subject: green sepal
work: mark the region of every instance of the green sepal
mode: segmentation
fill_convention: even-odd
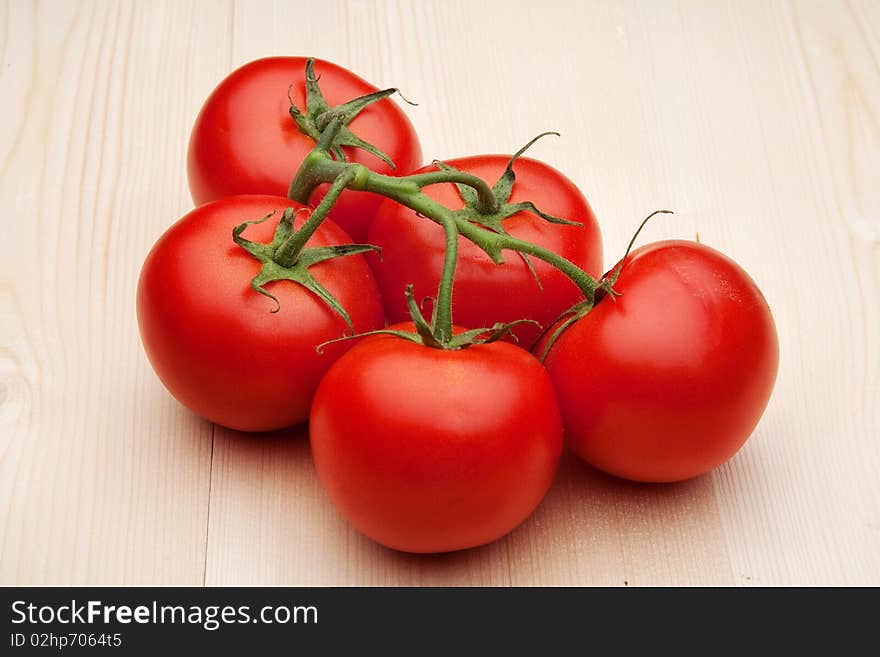
[[[517,159],[525,153],[527,149],[544,136],[560,134],[555,132],[545,132],[535,137],[513,155],[510,159],[502,175],[492,188],[493,193],[499,206],[499,211],[493,215],[479,214],[478,209],[478,197],[476,191],[467,185],[456,184],[456,188],[465,204],[463,215],[467,220],[483,225],[499,232],[498,228],[503,220],[521,211],[530,212],[550,223],[565,225],[582,226],[580,222],[568,220],[551,215],[540,210],[530,201],[508,204],[516,177],[513,167]],[[434,164],[440,169],[446,171],[457,171],[453,166],[435,160]]]
[[[505,203],[510,197],[515,179],[515,174],[513,167],[516,160],[522,155],[536,142],[545,136],[551,135],[560,136],[558,132],[549,131],[540,134],[535,137],[513,155],[509,161],[505,170],[501,177],[494,185],[493,191],[500,204]]]
[[[286,208],[277,226],[271,243],[265,244],[251,241],[242,237],[242,233],[249,225],[261,223],[273,216],[274,212],[257,220],[244,222],[233,229],[233,240],[262,264],[261,270],[251,281],[251,286],[254,291],[271,299],[276,307],[269,312],[275,313],[280,310],[280,301],[264,287],[269,282],[281,280],[289,280],[299,284],[317,296],[332,310],[342,318],[353,333],[354,328],[350,317],[338,300],[310,274],[309,268],[318,263],[334,258],[374,251],[380,251],[379,247],[365,244],[346,244],[302,249],[295,262],[288,266],[284,266],[275,261],[275,256],[294,235],[293,220],[298,211],[291,208]]]
[[[547,334],[547,332],[556,327],[550,335],[544,348],[539,356],[539,360],[543,363],[555,343],[565,330],[590,312],[595,305],[589,301],[585,300],[576,304],[570,308],[566,310],[555,320],[540,334],[532,348],[538,344]]]
[[[499,340],[509,334],[518,342],[516,335],[512,333],[512,329],[516,326],[524,324],[531,324],[540,328],[540,323],[534,320],[526,319],[522,319],[507,323],[498,322],[491,327],[474,329],[463,332],[453,337],[444,348],[451,349],[457,349],[466,347],[471,345],[492,343]]]
[[[581,222],[569,220],[551,215],[540,210],[531,201],[527,201],[514,204],[508,204],[505,206],[509,212],[508,217],[521,211],[531,212],[547,222],[560,225],[577,226],[584,226]]]
[[[530,319],[522,319],[507,323],[499,322],[490,327],[471,329],[450,337],[438,335],[436,331],[436,307],[429,325],[414,298],[413,285],[409,284],[405,291],[407,306],[416,329],[416,333],[392,329],[380,329],[358,334],[345,336],[324,342],[316,347],[317,353],[322,353],[323,348],[330,344],[376,335],[392,335],[429,348],[448,350],[462,349],[473,345],[488,344],[501,339],[510,333],[516,341],[516,336],[510,332],[514,327],[523,324],[531,324],[540,327],[539,323]]]
[[[306,87],[307,95],[306,99],[307,107],[307,111],[312,111],[319,114],[331,109],[326,101],[318,84],[319,80],[314,71],[315,58],[308,58],[306,64]]]
[[[504,220],[520,212],[529,212],[550,223],[562,225],[582,226],[582,223],[554,216],[539,210],[532,201],[509,203],[515,179],[514,164],[535,142],[547,135],[560,135],[555,132],[545,132],[535,137],[513,155],[508,162],[504,172],[492,188],[499,208],[498,212],[491,214],[481,213],[478,206],[478,194],[471,186],[455,182],[456,187],[465,207],[453,213],[455,217],[484,227],[498,234],[508,235],[503,224]],[[504,264],[504,258],[500,250],[492,248],[490,244],[477,244],[497,264]],[[523,253],[519,254],[539,289],[544,289],[528,254]],[[445,171],[458,171],[451,165],[438,161],[433,162],[439,169]]]
[[[437,348],[442,348],[443,342],[445,336],[437,335],[432,326],[437,313],[432,313],[432,322],[429,324],[425,319],[418,304],[415,300],[414,295],[414,288],[412,284],[408,284],[405,290],[406,301],[409,314],[422,341],[425,346]]]
[[[380,159],[393,169],[395,165],[389,156],[373,145],[361,139],[346,126],[365,109],[371,105],[397,92],[396,88],[383,89],[354,99],[332,108],[324,97],[314,71],[315,58],[309,58],[306,64],[306,107],[304,111],[297,107],[288,93],[289,113],[301,132],[318,142],[332,119],[338,116],[342,119],[342,124],[331,143],[327,145],[327,150],[338,161],[347,162],[343,147],[357,148],[365,151]]]
[[[333,111],[342,113],[348,117],[353,118],[370,105],[389,96],[394,94],[397,90],[396,88],[390,88],[381,90],[359,97],[335,107]]]
[[[412,342],[423,346],[422,338],[418,335],[410,332],[390,329],[379,329],[357,334],[344,336],[326,341],[316,346],[316,353],[323,354],[323,348],[331,344],[354,340],[376,335],[392,335]]]

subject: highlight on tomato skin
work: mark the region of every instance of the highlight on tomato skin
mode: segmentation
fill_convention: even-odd
[[[183,217],[159,238],[144,262],[137,289],[137,316],[143,346],[156,373],[172,395],[193,412],[223,426],[244,431],[266,431],[289,427],[307,419],[313,394],[326,370],[352,345],[348,342],[330,344],[319,355],[315,346],[343,335],[349,330],[344,320],[310,291],[289,279],[267,283],[266,289],[277,298],[277,304],[252,289],[251,281],[261,269],[261,264],[232,240],[233,228],[245,221],[255,220],[275,212],[266,222],[249,225],[242,235],[254,241],[269,242],[285,208],[304,209],[302,205],[284,198],[256,195],[230,197],[200,206]],[[383,326],[382,305],[375,282],[363,255],[350,255],[318,263],[308,270],[347,309],[356,331],[372,330]],[[307,243],[315,247],[350,243],[350,238],[331,221],[325,221]],[[305,220],[305,213],[299,213],[293,224],[298,228]]]
[[[615,476],[642,482],[672,482],[700,476],[731,458],[749,438],[768,404],[778,371],[779,349],[775,325],[768,304],[750,276],[730,258],[705,245],[689,241],[669,240],[643,246],[628,256],[615,287],[621,296],[601,300],[595,308],[562,333],[550,350],[545,363],[555,387],[565,427],[566,442],[578,456],[595,467]]]
[[[366,337],[331,367],[317,390],[310,417],[310,438],[314,462],[321,483],[342,515],[366,536],[392,549],[416,553],[445,552],[479,546],[500,538],[522,523],[539,504],[552,483],[562,449],[562,426],[552,386],[546,371],[530,353],[509,343],[497,342],[453,350],[429,348],[394,336]]]
[[[301,132],[289,113],[291,99],[299,108],[305,108],[305,68],[308,57],[278,57],[254,60],[238,68],[221,81],[205,102],[196,119],[191,135],[187,155],[187,168],[190,189],[195,206],[235,194],[262,194],[285,197],[294,174],[315,144],[315,140]],[[422,151],[415,129],[401,108],[389,97],[365,109],[352,120],[350,128],[358,136],[383,151],[396,164],[393,168],[372,154],[353,148],[344,148],[348,162],[359,163],[381,174],[402,175],[422,165]],[[316,60],[315,71],[325,98],[332,107],[379,90],[347,69],[327,61]],[[357,242],[363,242],[382,197],[346,190],[329,215]],[[327,185],[321,185],[309,201],[315,206],[326,192]]]

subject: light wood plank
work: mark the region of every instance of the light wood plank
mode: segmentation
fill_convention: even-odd
[[[226,24],[219,31],[196,21],[191,7],[168,3],[101,2],[5,2],[0,10],[4,38],[0,74],[0,205],[7,231],[0,283],[3,316],[0,495],[0,583],[60,583],[202,583],[204,570],[212,425],[192,416],[167,395],[146,362],[137,333],[133,298],[140,265],[154,238],[189,207],[183,155],[190,122],[187,93],[201,97],[208,90],[192,81],[205,81],[225,68],[228,62],[216,62],[210,51],[224,43]]]

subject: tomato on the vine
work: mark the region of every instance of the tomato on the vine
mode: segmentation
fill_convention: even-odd
[[[531,319],[546,325],[582,296],[577,286],[556,268],[535,257],[529,257],[535,275],[521,256],[513,251],[505,252],[505,264],[498,265],[476,244],[460,236],[458,245],[459,258],[455,276],[454,306],[456,323],[469,327],[489,326],[495,323]],[[575,184],[557,170],[537,160],[523,157],[516,160],[513,168],[516,175],[509,203],[531,201],[546,214],[581,223],[577,226],[550,223],[530,212],[522,211],[502,220],[501,226],[509,235],[546,248],[571,261],[596,278],[602,271],[602,241],[597,221],[587,201]],[[404,300],[404,288],[412,282],[418,299],[435,295],[440,280],[445,249],[445,240],[443,228],[390,199],[380,205],[366,241],[382,248],[382,257],[368,256],[383,295],[387,319],[392,322],[406,321],[408,314]],[[446,165],[486,180],[490,185],[500,178],[511,156],[497,155],[480,155],[445,161]],[[425,194],[452,210],[462,208],[464,203],[455,185],[444,183],[423,188]],[[539,333],[533,325],[520,325],[514,331],[524,346],[529,346]],[[417,172],[436,170],[430,166]]]
[[[778,342],[774,321],[763,295],[748,274],[729,258],[707,246],[694,242],[671,240],[642,246],[626,258],[614,288],[621,296],[601,298],[596,307],[562,332],[545,360],[558,396],[568,444],[577,455],[601,470],[628,479],[649,482],[668,482],[699,476],[727,460],[737,452],[755,428],[771,396],[778,367]]]
[[[180,402],[201,416],[229,428],[251,431],[274,430],[306,420],[313,394],[326,370],[351,345],[345,342],[328,345],[320,355],[315,347],[343,335],[348,327],[343,318],[312,292],[293,281],[281,280],[265,284],[266,291],[277,299],[277,304],[251,288],[251,281],[261,270],[261,263],[233,242],[232,231],[237,225],[275,213],[270,219],[247,227],[243,234],[250,240],[269,242],[285,208],[304,209],[300,204],[277,197],[254,195],[230,197],[198,207],[180,220],[158,239],[143,265],[137,292],[137,313],[142,340],[149,359],[162,382]],[[366,331],[382,327],[382,308],[376,284],[364,257],[358,254],[326,260],[307,270],[347,310],[356,331]],[[325,221],[307,243],[310,248],[349,243],[349,237],[331,221]],[[298,214],[294,225],[298,227],[306,220]]]
[[[552,483],[562,447],[562,427],[552,385],[543,366],[525,350],[504,341],[452,350],[430,348],[396,336],[378,335],[366,337],[332,366],[317,389],[310,417],[310,434],[313,457],[321,482],[340,511],[356,528],[379,543],[398,550],[418,553],[451,551],[485,544],[505,535],[526,519],[539,503]],[[395,327],[412,332],[411,324]]]
[[[195,205],[237,194],[265,194],[284,197],[296,171],[315,144],[314,139],[301,132],[289,113],[291,101],[300,108],[305,108],[306,92],[305,70],[307,57],[269,57],[251,62],[234,71],[217,86],[203,106],[194,125],[188,151],[188,171],[190,188]],[[361,164],[381,174],[403,175],[421,164],[421,148],[414,128],[400,108],[387,97],[364,109],[349,123],[352,132],[385,153],[394,164],[393,168],[374,155],[358,148],[344,147],[347,161]],[[331,107],[377,91],[375,87],[346,69],[329,62],[317,60],[315,70],[322,93]],[[370,222],[382,198],[374,195],[345,191],[329,215],[357,241],[364,240]],[[326,192],[327,185],[321,185],[309,201],[316,205]]]

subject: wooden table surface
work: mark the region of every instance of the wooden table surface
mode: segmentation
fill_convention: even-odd
[[[68,2],[0,0],[0,209],[4,227],[0,298],[0,583],[412,585],[880,584],[880,36],[880,1],[829,1],[486,1]],[[705,477],[676,485],[636,485],[613,479],[565,456],[556,483],[536,513],[511,535],[485,548],[438,556],[411,556],[388,551],[357,534],[336,512],[315,478],[305,428],[263,437],[234,433],[193,416],[166,393],[146,361],[137,332],[133,297],[141,262],[158,235],[192,207],[184,172],[188,133],[204,98],[227,73],[249,60],[272,54],[312,54],[346,65],[380,86],[398,86],[420,106],[408,109],[428,158],[511,151],[542,130],[557,129],[563,138],[537,143],[531,154],[560,168],[581,185],[601,222],[607,258],[620,254],[638,221],[653,208],[670,207],[679,213],[649,225],[641,240],[699,236],[740,262],[761,286],[775,314],[782,349],[779,377],[769,408],[747,446],[730,462]]]

